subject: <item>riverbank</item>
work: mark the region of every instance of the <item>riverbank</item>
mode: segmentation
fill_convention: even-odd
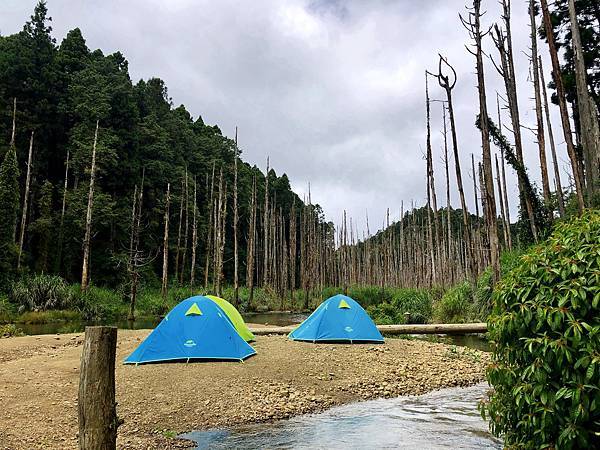
[[[119,363],[148,335],[149,330],[119,330],[116,373],[118,414],[125,422],[119,429],[118,449],[166,448],[185,448],[188,444],[173,437],[186,431],[281,419],[304,413],[321,411],[335,405],[366,399],[420,394],[443,387],[471,385],[484,379],[484,369],[489,360],[488,354],[466,348],[414,340],[388,339],[384,345],[319,345],[289,341],[283,336],[259,336],[253,345],[258,354],[242,363],[184,363],[126,366]],[[0,340],[0,403],[6,406],[0,428],[0,449],[65,449],[77,447],[77,390],[83,333],[72,334],[17,337]]]

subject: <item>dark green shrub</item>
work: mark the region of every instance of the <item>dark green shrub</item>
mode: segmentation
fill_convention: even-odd
[[[450,289],[444,294],[440,300],[435,303],[433,316],[436,322],[441,323],[462,323],[472,321],[476,315],[475,310],[476,309],[473,300],[473,291],[470,282],[466,281]]]
[[[21,279],[13,284],[10,293],[10,300],[17,305],[19,312],[30,311],[43,311],[47,310],[68,308],[71,303],[71,295],[67,284],[61,277],[52,275],[34,275],[34,276]]]
[[[493,295],[493,311],[489,321],[493,358],[486,377],[494,389],[481,412],[489,417],[492,432],[503,438],[506,448],[543,449],[600,448],[600,212],[587,213],[569,223],[559,224],[549,239],[522,257],[517,267],[502,279]]]
[[[381,324],[402,324],[407,322],[412,323],[425,323],[431,320],[432,312],[432,299],[430,294],[427,290],[421,289],[395,289],[390,291],[391,296],[390,300],[368,307],[367,310],[375,322]]]
[[[80,285],[76,284],[69,287],[73,297],[73,302],[75,307],[79,312],[84,320],[88,321],[92,321],[114,319],[120,316],[125,316],[126,306],[121,295],[112,290],[95,286],[89,286],[86,292],[81,291]]]

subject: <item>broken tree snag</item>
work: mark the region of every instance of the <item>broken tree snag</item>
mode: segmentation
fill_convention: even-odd
[[[119,424],[116,412],[115,393],[115,364],[117,333],[117,327],[97,326],[85,328],[85,339],[81,358],[79,392],[78,398],[79,432],[79,450],[116,450],[117,429]]]

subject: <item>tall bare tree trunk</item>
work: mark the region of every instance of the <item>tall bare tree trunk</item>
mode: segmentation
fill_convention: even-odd
[[[26,178],[25,189],[23,201],[22,213],[20,230],[19,243],[18,255],[17,264],[17,269],[20,269],[24,240],[28,207],[28,202],[30,186],[32,159],[33,147],[34,133],[32,130],[31,135],[28,156]]]
[[[187,259],[188,242],[189,230],[189,191],[188,174],[187,165],[185,168],[185,190],[184,188],[185,196],[185,220],[184,235],[183,240],[184,244],[182,254],[180,272],[179,276],[180,276],[179,282],[183,285],[183,279],[185,270],[185,266]]]
[[[207,211],[209,215],[209,221],[207,234],[206,241],[206,246],[204,282],[204,290],[208,289],[209,269],[209,264],[211,252],[214,260],[214,253],[213,238],[214,234],[213,227],[214,229],[213,208],[214,186],[215,164],[213,160],[211,179],[210,195],[208,201],[208,205]]]
[[[504,200],[504,207],[506,214],[506,224],[508,236],[508,244],[509,250],[512,250],[512,235],[510,226],[510,212],[509,208],[507,190],[505,172],[505,168],[504,157],[502,153],[501,154],[502,178],[502,188]]]
[[[170,183],[168,183],[167,188],[165,200],[164,227],[163,242],[163,255],[162,278],[162,283],[161,294],[165,303],[166,303],[168,288],[168,263],[169,241],[169,218],[170,196]]]
[[[439,55],[438,75],[437,76],[440,86],[446,91],[453,149],[455,163],[456,179],[462,211],[463,223],[463,233],[467,255],[467,262],[469,265],[469,276],[474,280],[476,276],[476,270],[474,266],[474,262],[472,257],[473,247],[471,239],[469,214],[465,199],[461,172],[454,114],[452,98],[452,90],[456,83],[456,73],[453,67],[449,64],[445,58]],[[450,81],[449,75],[442,75],[442,62],[451,69],[453,76],[453,81]]]
[[[246,284],[249,290],[249,298],[248,303],[250,308],[252,306],[254,289],[254,276],[255,252],[257,212],[257,193],[256,178],[254,175],[253,180],[251,202],[250,208],[251,214],[249,227],[250,229],[247,244]]]
[[[495,156],[496,177],[498,193],[499,193],[499,200],[501,212],[501,216],[503,225],[503,234],[505,247],[507,248],[509,247],[508,243],[509,239],[508,236],[509,228],[507,223],[505,210],[504,203],[503,193],[501,181],[501,177],[497,154]]]
[[[191,261],[190,272],[190,288],[193,289],[195,284],[195,275],[197,247],[198,246],[197,225],[197,214],[198,210],[197,203],[197,183],[196,176],[194,176],[194,183],[193,206],[192,235]]]
[[[237,308],[239,304],[239,292],[238,269],[238,219],[239,221],[238,212],[238,168],[237,163],[238,157],[237,126],[236,129],[235,144],[234,169],[234,180],[233,203],[233,226],[234,260],[234,304]]]
[[[174,277],[176,284],[179,278],[179,263],[181,247],[181,236],[183,219],[184,207],[184,202],[185,182],[182,177],[181,184],[180,207],[179,215],[178,228],[176,249],[175,260],[175,270]],[[187,167],[186,169],[186,175],[187,173]]]
[[[92,150],[92,160],[90,174],[90,180],[88,196],[88,202],[86,214],[85,232],[83,244],[83,259],[82,270],[81,289],[83,292],[87,291],[89,282],[89,261],[91,236],[92,214],[94,192],[94,188],[96,172],[96,150],[99,122],[97,120]]]
[[[596,105],[591,98],[588,91],[588,85],[581,40],[575,6],[574,0],[569,0],[568,5],[571,27],[571,32],[574,55],[574,65],[577,95],[577,103],[579,115],[581,142],[583,149],[585,171],[586,187],[588,195],[588,201],[592,202],[597,194],[600,193],[600,126],[598,120],[598,111]],[[594,200],[600,202],[599,198]]]
[[[264,251],[263,266],[263,287],[267,286],[269,282],[269,274],[268,270],[269,256],[269,157],[267,157],[267,168],[265,178],[265,186],[264,209],[263,230],[264,244],[263,253]]]
[[[480,27],[480,12],[481,0],[473,0],[473,11],[469,13],[468,22],[463,19],[463,23],[474,40],[476,50],[474,54],[476,58],[480,111],[480,125],[482,141],[483,155],[483,168],[485,188],[485,199],[487,211],[489,211],[488,228],[488,234],[492,272],[492,278],[495,284],[500,278],[499,252],[496,208],[493,184],[493,178],[488,123],[488,119],[482,51],[482,35]]]
[[[544,103],[544,109],[548,133],[553,164],[555,182],[559,213],[560,217],[565,217],[565,212],[564,199],[560,177],[560,172],[557,158],[552,126],[550,118],[550,114],[548,104],[546,86],[544,79],[544,73],[541,55],[539,57],[539,66],[540,80]]]
[[[532,53],[531,58],[533,77],[534,92],[537,128],[536,133],[537,137],[541,172],[542,186],[544,201],[547,207],[550,205],[550,188],[546,158],[545,141],[540,90],[540,83],[538,63],[537,38],[537,28],[535,18],[535,0],[530,0],[529,11],[530,16],[531,38],[531,49]],[[549,218],[552,219],[552,214],[549,209]]]
[[[502,68],[496,68],[504,80],[512,126],[517,160],[520,164],[524,165],[523,154],[520,119],[517,94],[516,78],[515,74],[512,42],[511,21],[511,7],[510,0],[502,0],[503,12],[503,19],[506,31],[504,35],[498,26],[495,26],[496,36],[492,35],[495,45],[499,51],[500,55]],[[528,218],[532,235],[537,242],[537,228],[533,210],[532,201],[527,190],[525,189],[526,183],[519,170],[517,171],[520,203],[521,209],[526,211]]]
[[[66,208],[66,200],[68,184],[68,180],[70,157],[70,153],[67,149],[67,153],[65,167],[65,176],[64,181],[62,202],[60,223],[59,236],[56,267],[59,274],[61,269],[62,263],[62,255],[64,236],[64,219]]]
[[[548,7],[547,0],[540,0],[546,34],[553,70],[553,79],[555,83],[557,96],[560,110],[564,136],[567,147],[567,151],[571,162],[573,177],[575,185],[579,211],[581,213],[585,207],[583,179],[580,169],[579,162],[573,142],[571,128],[566,101],[566,96],[563,84],[559,61],[554,36],[554,32]]]

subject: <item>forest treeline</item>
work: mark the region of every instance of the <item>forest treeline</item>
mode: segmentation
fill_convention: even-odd
[[[164,82],[157,77],[132,83],[126,58],[119,52],[109,55],[88,48],[80,29],[70,30],[59,45],[52,36],[46,2],[40,1],[21,32],[0,38],[0,136],[6,137],[0,148],[0,207],[4,214],[0,229],[0,291],[9,291],[13,282],[33,274],[56,274],[86,291],[90,283],[127,292],[133,317],[139,286],[153,286],[166,298],[169,288],[185,286],[221,294],[225,286],[233,286],[233,300],[237,303],[241,286],[250,297],[243,300],[251,305],[255,286],[266,290],[283,299],[302,289],[302,305],[308,308],[310,295],[333,285],[345,290],[350,286],[447,287],[465,280],[475,281],[490,265],[492,283],[500,277],[500,253],[543,239],[555,220],[598,205],[600,174],[600,136],[598,126],[600,48],[598,3],[592,0],[557,0],[550,11],[546,0],[529,1],[531,86],[517,86],[512,45],[510,0],[502,0],[503,14],[491,29],[481,29],[481,0],[475,0],[460,19],[471,41],[467,49],[474,55],[480,112],[473,120],[481,133],[481,155],[471,155],[471,167],[461,169],[461,135],[454,122],[453,89],[458,81],[452,62],[440,54],[435,69],[425,71],[427,203],[402,207],[401,220],[390,224],[389,211],[382,230],[372,235],[368,225],[361,233],[345,214],[339,227],[325,220],[320,206],[293,193],[287,175],[278,176],[266,160],[267,172],[243,162],[237,136],[228,139],[217,126],[206,125],[200,116],[194,119],[184,106],[174,107]],[[535,139],[539,153],[540,168],[525,167],[523,139],[517,98],[529,94],[535,101],[536,118]],[[439,171],[431,144],[431,95],[442,94],[443,171]],[[519,217],[511,219],[506,182],[507,170],[516,172],[519,191]],[[496,105],[489,110],[485,81],[489,76],[502,76],[506,92],[495,95]],[[557,151],[564,141],[571,166],[569,179],[561,179]],[[560,109],[562,130],[551,123],[549,110],[555,103]],[[498,54],[484,55],[482,41],[492,39]],[[435,174],[445,180],[445,193],[436,193]],[[541,189],[529,178],[533,169],[541,171]],[[551,63],[553,79],[544,81],[545,60]],[[468,211],[466,196],[472,195],[476,211]],[[458,201],[449,195],[456,182]]]

